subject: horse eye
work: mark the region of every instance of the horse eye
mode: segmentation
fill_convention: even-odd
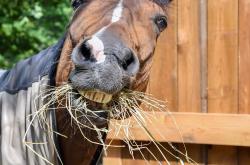
[[[157,26],[160,32],[162,32],[166,27],[167,29],[168,24],[167,19],[165,16],[159,16],[155,18],[155,23]]]

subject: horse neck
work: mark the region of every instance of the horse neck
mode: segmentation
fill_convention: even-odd
[[[82,133],[89,139],[93,141],[98,141],[96,132],[90,130],[86,128],[84,130],[84,128],[80,131],[75,124],[71,122],[70,116],[66,110],[60,109],[61,110],[57,110],[56,117],[57,115],[57,128],[59,133],[64,135],[68,137],[67,138],[60,136],[58,140],[59,142],[61,156],[63,161],[64,165],[70,165],[74,164],[79,165],[91,164],[91,163],[96,152],[99,146],[95,144],[91,143],[83,137]]]

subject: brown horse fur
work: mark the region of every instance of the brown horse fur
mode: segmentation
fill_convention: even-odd
[[[121,40],[137,54],[140,64],[140,68],[135,78],[131,78],[132,83],[130,87],[131,90],[145,91],[147,86],[152,61],[152,57],[156,43],[159,34],[155,33],[154,27],[152,24],[152,18],[155,13],[159,14],[166,15],[166,4],[163,3],[168,0],[154,0],[155,2],[148,0],[123,0],[124,10],[121,20],[111,25],[110,30],[114,33],[118,33]],[[104,26],[108,24],[111,18],[112,13],[118,2],[118,0],[90,0],[85,4],[79,7],[75,12],[70,25],[68,31],[61,55],[57,69],[56,80],[58,86],[64,83],[68,82],[70,72],[74,69],[74,65],[71,60],[71,55],[72,51],[77,45],[81,44],[84,38],[90,37]],[[98,146],[90,143],[85,140],[77,129],[72,131],[72,127],[69,122],[69,116],[66,111],[61,110],[56,112],[58,130],[60,133],[68,136],[68,138],[60,137],[59,140],[62,159],[65,165],[77,165],[90,164],[92,158],[95,153]],[[93,131],[88,131],[88,136],[94,140],[97,134]]]

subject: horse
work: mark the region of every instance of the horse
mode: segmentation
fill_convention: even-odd
[[[109,124],[107,119],[112,117],[106,111],[99,111],[100,109],[107,108],[113,100],[117,99],[123,91],[128,90],[145,92],[147,85],[155,47],[159,36],[168,27],[167,8],[171,0],[71,0],[74,13],[64,36],[53,46],[28,59],[20,62],[12,69],[4,72],[0,78],[0,99],[1,121],[1,164],[70,164],[96,164],[102,152],[102,145],[97,141],[105,141],[106,133],[99,133],[92,129],[108,129]],[[41,98],[41,91],[48,89],[45,95],[50,92],[51,87],[59,88],[70,83],[70,102],[70,106],[75,107],[80,104],[87,107],[88,112],[74,112],[86,115],[78,120],[86,126],[82,130],[77,127],[78,122],[72,122],[72,113],[66,110],[67,100],[63,99],[59,102]],[[36,109],[45,105],[52,110],[41,115]],[[41,120],[35,120],[32,115],[40,115],[47,119],[45,124],[41,124]],[[119,119],[119,111],[113,117]],[[87,106],[82,104],[80,100],[84,100]],[[50,102],[49,106],[46,102]]]

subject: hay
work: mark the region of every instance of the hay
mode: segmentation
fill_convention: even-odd
[[[182,164],[186,161],[191,164],[198,164],[190,158],[189,159],[184,142],[183,145],[186,153],[183,153],[170,143],[168,143],[169,145],[176,153],[170,151],[160,143],[158,142],[147,128],[147,124],[152,123],[157,120],[154,114],[157,111],[165,112],[172,119],[181,137],[181,133],[175,120],[171,114],[167,109],[165,102],[158,100],[147,94],[135,91],[123,91],[108,104],[104,110],[94,111],[88,108],[88,104],[86,100],[76,92],[73,89],[70,84],[66,84],[59,87],[52,87],[46,91],[43,91],[39,97],[46,102],[37,110],[36,114],[32,114],[32,119],[25,135],[26,135],[34,120],[38,119],[41,127],[49,134],[55,133],[60,136],[66,136],[54,131],[50,125],[46,116],[47,112],[51,110],[62,109],[62,108],[67,110],[71,118],[71,124],[73,128],[75,124],[82,135],[88,142],[95,144],[102,145],[105,152],[110,147],[124,147],[124,145],[112,145],[112,139],[108,145],[102,139],[102,133],[111,133],[115,136],[122,135],[124,143],[128,146],[130,154],[134,159],[134,152],[138,150],[146,162],[148,162],[141,150],[147,150],[153,158],[161,164],[153,152],[150,151],[149,144],[144,145],[142,144],[137,144],[135,137],[130,130],[131,128],[136,126],[142,129],[151,141],[151,142],[157,149],[166,162],[170,164],[164,152],[166,152]],[[114,129],[99,128],[88,118],[93,117],[98,117],[97,112],[107,112],[109,116],[106,120]],[[94,141],[86,136],[83,129],[88,129],[96,131],[98,141]],[[33,149],[28,146],[35,143],[25,141],[25,137],[24,138],[24,142],[28,148]],[[87,119],[88,124],[81,123],[81,118]],[[33,151],[36,154],[41,158],[50,164],[42,155],[40,155]],[[175,153],[184,156],[184,161],[179,157]],[[143,104],[146,110],[143,110],[139,103]],[[56,102],[58,106],[55,108],[52,107]],[[161,134],[157,129],[157,133],[164,138]],[[119,120],[110,120],[114,118]],[[77,95],[78,99],[74,100]],[[135,120],[135,124],[131,122]],[[126,117],[131,116],[130,119]]]

